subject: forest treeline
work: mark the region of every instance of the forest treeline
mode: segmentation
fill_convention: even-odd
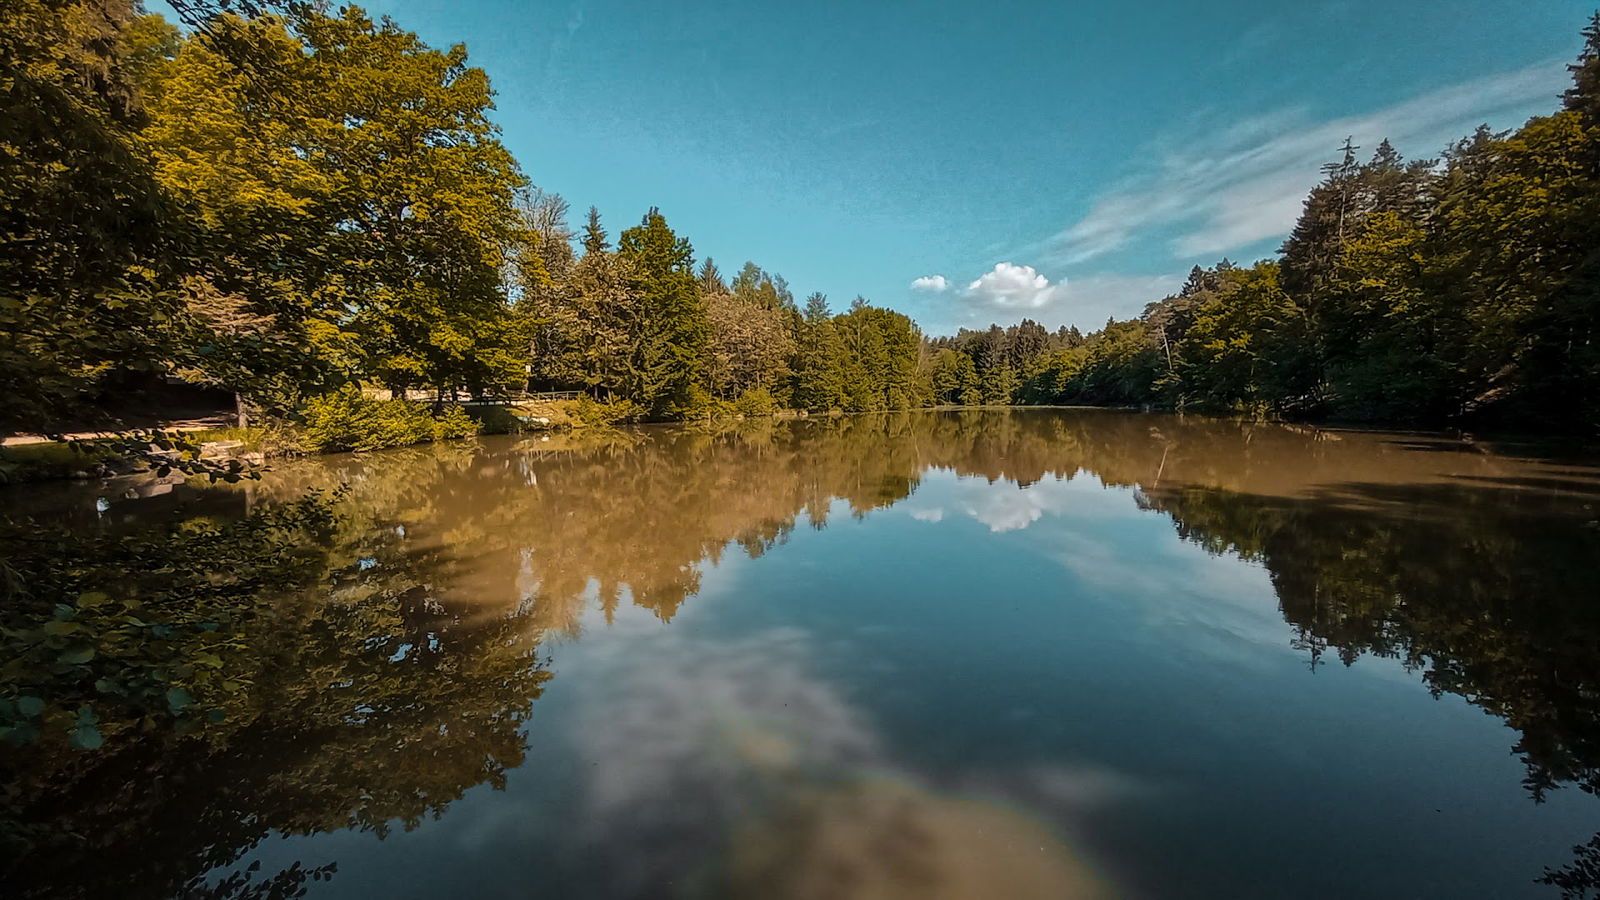
[[[1085,336],[1070,328],[1050,333],[1030,322],[933,341],[931,370],[935,393],[942,402],[1140,404],[1290,417],[1330,417],[1390,423],[1476,422],[1493,426],[1600,431],[1600,17],[1598,13],[1582,32],[1586,40],[1560,110],[1499,134],[1484,127],[1448,148],[1440,159],[1406,160],[1385,139],[1364,162],[1349,141],[1305,201],[1302,214],[1277,258],[1242,266],[1225,260],[1210,268],[1195,267],[1180,290],[1147,306],[1142,315]]]
[[[870,411],[919,405],[920,334],[908,318],[860,299],[835,316],[819,294],[797,303],[782,279],[749,264],[727,279],[653,208],[612,238],[592,208],[579,236],[568,226],[566,201],[534,188],[498,136],[488,75],[469,65],[463,45],[437,50],[388,19],[375,20],[358,8],[283,3],[249,17],[183,2],[187,33],[125,0],[23,0],[0,11],[5,88],[0,99],[0,322],[1,431],[44,431],[89,414],[140,372],[231,390],[256,410],[299,418],[355,391],[432,389],[445,396],[498,397],[523,389],[581,389],[642,416],[685,419],[720,412],[770,412],[779,405]]]
[[[1405,161],[1386,141],[1364,162],[1350,143],[1315,189],[1278,259],[1195,269],[1180,291],[1092,334],[1025,323],[928,339],[907,316],[858,299],[837,313],[819,293],[798,301],[784,279],[751,263],[725,274],[653,209],[612,237],[595,209],[576,226],[562,197],[536,189],[499,137],[489,79],[460,45],[437,50],[391,20],[308,4],[178,5],[185,32],[127,0],[16,0],[0,13],[0,353],[0,432],[47,431],[89,415],[136,377],[173,376],[235,392],[249,408],[294,420],[358,389],[499,398],[525,389],[581,390],[641,417],[671,419],[795,409],[869,411],[947,404],[1131,404],[1273,416],[1600,429],[1600,13],[1590,24],[1561,109],[1505,134],[1481,129],[1434,159]]]

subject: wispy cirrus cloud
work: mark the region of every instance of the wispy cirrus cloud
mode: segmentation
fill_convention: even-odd
[[[1320,122],[1310,121],[1304,109],[1289,109],[1245,120],[1216,133],[1170,136],[1150,151],[1157,163],[1099,197],[1087,214],[1046,243],[1044,258],[1053,265],[1079,265],[1110,253],[1138,240],[1165,244],[1173,257],[1185,258],[1225,253],[1286,234],[1295,221],[1305,194],[1320,178],[1319,168],[1348,135],[1367,152],[1386,136],[1402,151],[1421,156],[1432,154],[1486,120],[1500,127],[1517,123],[1513,117],[1548,108],[1568,77],[1561,62],[1549,62],[1432,91],[1372,113]]]

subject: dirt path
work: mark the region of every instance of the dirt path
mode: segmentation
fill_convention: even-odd
[[[122,430],[74,431],[64,435],[69,439],[82,440],[113,437],[135,431],[147,431],[155,429],[166,431],[197,431],[228,426],[234,423],[233,416],[224,414],[183,418],[124,421]],[[0,446],[16,446],[52,442],[53,438],[37,434],[17,434],[0,439]]]

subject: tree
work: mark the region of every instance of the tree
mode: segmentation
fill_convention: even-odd
[[[792,394],[794,404],[803,409],[826,411],[842,407],[845,401],[844,348],[825,297],[820,293],[812,293],[807,299],[802,314],[792,370],[794,374]]]
[[[600,216],[596,207],[592,206],[589,209],[582,242],[585,253],[605,252],[608,248],[608,236],[601,224]]]
[[[692,246],[672,231],[659,210],[652,208],[638,225],[621,233],[618,254],[632,266],[632,277],[639,303],[628,329],[632,366],[624,393],[658,415],[667,415],[691,401],[691,389],[702,384],[708,331],[705,310],[692,269]]]
[[[69,417],[93,416],[97,389],[108,376],[127,370],[157,371],[180,349],[170,326],[183,316],[183,302],[176,288],[179,242],[171,212],[134,135],[145,119],[135,82],[152,46],[124,39],[136,14],[132,0],[17,0],[0,6],[0,148],[0,301],[0,432],[53,429]]]
[[[1586,42],[1576,62],[1567,67],[1573,78],[1573,86],[1563,94],[1564,109],[1580,114],[1591,128],[1600,125],[1600,11],[1596,11],[1581,33]]]
[[[398,390],[418,385],[486,391],[520,380],[522,354],[501,277],[521,224],[516,203],[524,181],[489,117],[493,95],[483,70],[467,66],[464,46],[438,52],[386,19],[376,23],[354,6],[332,15],[296,6],[285,20],[221,18],[211,31],[190,39],[170,66],[156,68],[151,79],[155,115],[148,137],[163,185],[191,209],[204,234],[195,266],[221,293],[240,296],[309,357],[298,367],[268,358],[250,387],[264,392],[273,372],[301,370],[289,393],[324,390],[348,378],[371,378]],[[262,63],[244,72],[219,48],[243,45]]]
[[[720,272],[711,258],[707,257],[703,262],[697,277],[701,294],[705,299],[717,295],[726,294],[730,292],[728,285],[724,282]]]
[[[707,375],[711,394],[731,399],[753,389],[775,390],[788,376],[788,361],[794,351],[794,341],[783,309],[740,294],[716,293],[707,296],[706,311],[709,333]]]
[[[930,376],[935,403],[944,404],[976,404],[982,402],[977,373],[970,356],[950,348],[945,348],[937,351],[933,358]]]

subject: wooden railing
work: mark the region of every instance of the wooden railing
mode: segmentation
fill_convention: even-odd
[[[502,405],[521,402],[545,402],[577,399],[583,392],[577,390],[537,392],[514,391],[499,397],[473,398],[460,392],[455,399],[451,399],[448,393],[430,389],[415,389],[403,392],[403,398],[414,402],[431,404],[441,401],[466,406]],[[385,400],[395,396],[388,388],[363,388],[362,394],[369,399]]]

